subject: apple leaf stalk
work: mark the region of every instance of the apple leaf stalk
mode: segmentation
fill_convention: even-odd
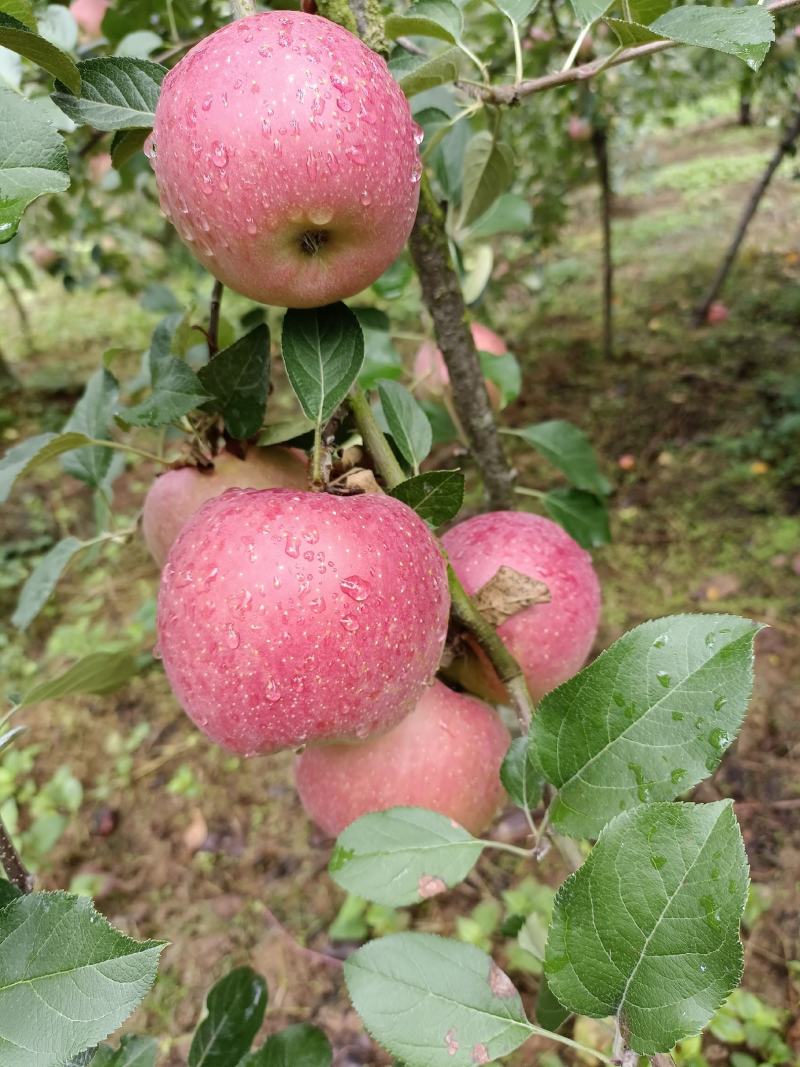
[[[480,612],[464,589],[449,562],[447,570],[453,616],[471,632],[485,652],[510,695],[522,729],[526,734],[535,708],[521,668],[491,625]],[[365,446],[375,463],[388,488],[393,488],[405,480],[404,474],[374,416],[363,390],[357,385],[348,396],[348,404]]]

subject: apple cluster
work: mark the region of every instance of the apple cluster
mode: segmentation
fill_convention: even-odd
[[[297,790],[310,817],[332,835],[364,813],[399,805],[429,806],[479,834],[504,798],[498,772],[511,739],[493,706],[437,681],[448,630],[450,603],[444,547],[467,592],[478,592],[504,566],[546,585],[550,598],[507,617],[497,631],[521,664],[532,692],[542,695],[581,668],[595,636],[600,606],[599,587],[587,553],[549,519],[509,512],[488,513],[458,524],[439,542],[412,509],[385,493],[338,494],[309,491],[307,457],[290,447],[223,449],[207,469],[187,465],[158,477],[145,498],[143,536],[162,571],[158,604],[158,650],[172,689],[188,715],[212,741],[245,756],[301,749],[296,765]],[[231,23],[197,45],[165,78],[148,147],[164,210],[199,260],[230,288],[265,303],[298,308],[319,306],[354,294],[373,282],[401,251],[413,223],[419,192],[419,131],[384,61],[345,29],[313,15],[273,10]],[[419,353],[414,373],[430,397],[447,391],[449,378],[440,353],[431,344]],[[466,687],[500,704],[507,694],[477,647],[463,657],[474,678]],[[503,355],[503,339],[476,324],[474,338],[481,351]]]

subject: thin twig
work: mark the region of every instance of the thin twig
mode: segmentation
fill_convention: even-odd
[[[4,823],[0,817],[0,864],[3,868],[9,881],[22,893],[26,894],[33,891],[34,879],[23,863],[19,854]]]
[[[217,353],[219,349],[219,340],[218,340],[221,305],[224,288],[223,283],[215,278],[210,303],[209,325],[207,333],[207,339],[209,354],[209,358],[213,358]]]
[[[621,50],[609,63],[606,59],[600,59],[566,70],[557,71],[547,75],[525,80],[517,84],[508,84],[496,86],[480,86],[462,82],[456,83],[468,94],[481,99],[487,103],[513,105],[518,103],[524,98],[562,85],[585,81],[594,77],[603,70],[653,55],[678,46],[681,42],[663,40],[643,44]],[[800,0],[774,0],[762,6],[772,13],[799,7]]]
[[[264,912],[270,926],[284,938],[293,950],[313,963],[321,963],[339,969],[343,968],[343,961],[333,956],[306,947],[300,944],[291,933],[280,921],[268,907],[264,906]]]

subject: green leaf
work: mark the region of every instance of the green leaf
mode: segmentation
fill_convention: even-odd
[[[455,517],[460,510],[463,502],[465,482],[463,473],[459,470],[428,471],[406,480],[391,490],[390,495],[400,500],[415,511],[426,523],[435,528]]]
[[[37,616],[51,595],[65,568],[75,555],[83,549],[85,543],[71,535],[56,544],[37,564],[23,586],[11,622],[18,629],[24,631]]]
[[[25,25],[28,29],[36,31],[36,20],[31,0],[0,0],[0,12],[13,18]]]
[[[377,383],[382,407],[391,435],[401,454],[418,475],[421,462],[428,456],[432,446],[432,428],[427,416],[408,389],[398,382],[384,380]]]
[[[168,355],[154,364],[151,361],[151,372],[153,376],[152,394],[136,406],[120,410],[120,416],[126,423],[137,426],[156,427],[166,425],[180,418],[191,410],[200,406],[210,398],[200,379],[182,359]]]
[[[764,7],[752,4],[741,7],[711,7],[699,4],[671,8],[649,25],[649,29],[657,35],[683,44],[700,46],[733,55],[743,60],[751,69],[756,70],[760,67],[774,38],[774,18]]]
[[[66,52],[72,52],[77,48],[79,37],[79,27],[68,7],[53,3],[49,3],[41,11],[38,18],[38,33],[53,45]]]
[[[119,42],[115,51],[115,55],[133,58],[148,59],[153,52],[163,49],[164,43],[159,35],[150,30],[139,30],[128,34]]]
[[[283,358],[288,378],[304,412],[318,428],[322,427],[343,400],[357,377],[364,358],[364,343],[361,328],[355,315],[341,302],[325,307],[305,310],[291,309],[286,313],[283,323],[282,344]]]
[[[268,1039],[259,1051],[250,1053],[239,1062],[238,1067],[329,1067],[332,1062],[332,1051],[329,1041],[323,1032],[316,1028],[307,1024],[298,1024],[289,1027]]]
[[[464,158],[461,205],[459,219],[459,227],[466,227],[484,215],[498,197],[506,191],[513,178],[514,165],[512,151],[505,143],[497,141],[488,131],[478,131],[468,142]]]
[[[0,10],[0,45],[28,59],[64,83],[73,93],[80,93],[81,77],[78,68],[74,62],[66,53],[32,30],[23,22]]]
[[[126,1035],[121,1038],[120,1047],[116,1050],[108,1046],[101,1046],[96,1053],[88,1062],[91,1067],[156,1067],[156,1060],[158,1052],[158,1044],[153,1038],[135,1035]]]
[[[545,971],[555,997],[571,1010],[596,1019],[616,1014],[628,1045],[641,1056],[669,1051],[677,1042],[700,1031],[739,981],[744,961],[738,930],[748,888],[747,860],[731,800],[702,805],[659,803],[621,814],[607,826],[584,865],[565,882],[558,893],[548,941]]]
[[[642,803],[671,800],[705,778],[716,766],[741,727],[753,685],[754,638],[761,627],[752,621],[728,615],[677,615],[644,623],[623,636],[580,673],[543,698],[531,728],[531,738],[546,778],[559,790],[551,810],[552,821],[563,833],[592,838],[620,811]]]
[[[576,16],[581,23],[585,26],[592,23],[602,16],[613,6],[614,0],[571,0],[572,6]]]
[[[565,1023],[572,1013],[560,1003],[553,993],[547,980],[546,975],[542,975],[540,981],[536,1004],[535,1018],[538,1025],[551,1032],[557,1032],[560,1028]]]
[[[538,0],[493,0],[495,6],[513,22],[518,25],[522,23],[525,19],[529,17],[538,5]]]
[[[64,427],[62,433],[76,432],[83,433],[89,437],[102,440],[109,438],[108,429],[111,424],[119,393],[117,378],[106,369],[99,369],[89,380],[82,396]],[[112,450],[101,446],[96,446],[76,450],[66,455],[61,462],[64,471],[94,488],[101,484],[107,473],[113,457]]]
[[[0,244],[12,239],[18,230],[20,219],[26,207],[41,195],[66,191],[70,183],[67,151],[60,134],[37,106],[11,90],[0,87]]]
[[[390,39],[406,36],[419,36],[435,38],[454,44],[461,35],[463,27],[462,11],[450,0],[418,0],[404,14],[390,14],[385,21],[385,32]]]
[[[544,779],[543,773],[535,754],[535,749],[527,737],[520,737],[513,740],[500,769],[500,777],[503,785],[513,802],[530,811],[536,808],[543,795]]]
[[[6,879],[0,877],[0,910],[13,901],[23,895],[19,889]]]
[[[167,68],[147,60],[119,57],[102,57],[83,61],[78,64],[82,82],[79,96],[66,92],[67,86],[57,83],[53,98],[58,106],[76,123],[90,125],[99,130],[106,131],[152,127],[155,108]]]
[[[605,502],[594,495],[581,490],[560,488],[548,492],[544,498],[544,505],[551,518],[558,523],[584,548],[600,547],[611,542],[607,508]]]
[[[42,701],[80,693],[102,695],[115,691],[138,673],[139,669],[136,659],[129,651],[108,653],[104,652],[92,653],[74,663],[67,671],[53,679],[38,683],[25,693],[18,706],[25,707]]]
[[[113,167],[118,170],[143,149],[144,143],[150,131],[146,128],[131,128],[133,129],[118,130],[114,135],[110,149]]]
[[[198,372],[198,377],[207,393],[215,398],[203,408],[222,415],[227,430],[234,439],[244,440],[254,435],[260,430],[264,417],[269,379],[270,349],[269,330],[266,324],[261,324],[229,347],[220,352]]]
[[[503,233],[526,233],[532,225],[533,214],[530,202],[515,193],[504,193],[496,199],[482,215],[471,225],[467,236],[474,239],[484,239]]]
[[[484,844],[446,816],[421,808],[399,807],[382,812],[365,815],[355,821],[340,834],[329,867],[330,875],[344,889],[370,901],[393,907],[419,902],[463,881],[482,853]]]
[[[500,401],[501,407],[505,407],[519,396],[522,383],[521,371],[518,360],[512,353],[507,352],[500,355],[484,352],[478,352],[481,368],[484,378],[496,385],[500,392]]]
[[[406,96],[410,97],[434,87],[455,81],[459,77],[461,52],[458,47],[451,47],[431,57],[419,56],[405,53],[391,60],[389,64],[390,72],[398,83]]]
[[[401,933],[367,943],[345,962],[345,976],[351,999],[371,1035],[407,1067],[465,1067],[493,1061],[517,1049],[532,1034],[519,995],[506,975],[496,965],[489,956],[473,946],[427,934]]]
[[[258,441],[259,446],[266,446],[288,442],[314,431],[314,423],[305,416],[299,416],[292,419],[285,420],[270,424],[261,431]]]
[[[206,1003],[207,1013],[195,1032],[188,1056],[188,1067],[235,1067],[248,1050],[262,1023],[267,1003],[267,989],[263,978],[249,967],[240,967],[233,970],[214,985],[208,995]]]
[[[29,439],[9,450],[0,461],[0,504],[5,502],[17,478],[63,453],[87,444],[89,439],[83,434],[72,432],[63,434],[45,433]]]
[[[505,431],[523,439],[559,469],[575,488],[600,496],[608,494],[611,489],[609,482],[600,472],[596,456],[590,441],[583,431],[573,424],[564,420],[551,420],[519,429]]]
[[[100,1041],[119,1026],[139,1004],[153,983],[164,942],[137,942],[116,931],[96,910],[88,898],[48,892],[23,896],[0,911],[0,1019],[4,1020],[0,1032],[0,1061],[4,1067],[52,1067]]]

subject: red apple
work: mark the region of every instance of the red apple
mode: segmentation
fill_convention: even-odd
[[[87,168],[90,179],[94,184],[99,184],[105,176],[112,168],[112,158],[110,153],[106,152],[102,152],[94,155],[88,160]]]
[[[198,44],[166,75],[156,109],[154,129],[146,148],[155,172],[163,209],[198,259],[219,279],[239,293],[267,304],[294,307],[321,306],[355,294],[374,282],[401,252],[415,219],[421,170],[417,145],[422,138],[404,95],[381,58],[345,29],[319,16],[293,11],[270,11],[231,22]]]
[[[94,39],[100,37],[102,33],[102,23],[106,12],[110,6],[109,0],[73,0],[68,9],[78,25],[90,39]]]
[[[536,700],[575,674],[585,662],[595,638],[599,620],[601,598],[599,584],[589,555],[557,524],[543,517],[519,512],[489,512],[459,523],[443,536],[443,543],[457,574],[468,593],[473,594],[490,580],[503,564],[544,583],[550,591],[551,602],[531,606],[511,616],[498,626],[498,633],[521,666],[533,696]],[[496,691],[497,679],[490,676]]]
[[[213,468],[205,471],[191,465],[171,470],[157,478],[149,489],[144,502],[142,521],[144,539],[157,564],[162,567],[169,550],[186,521],[208,500],[231,488],[267,489],[272,488],[305,489],[308,481],[307,461],[300,451],[278,447],[262,449],[253,447],[247,451],[244,461],[225,449],[215,458]]]
[[[439,401],[449,389],[449,372],[441,352],[433,341],[426,341],[420,347],[416,355],[414,365],[414,377],[418,384],[417,391],[420,396]],[[498,356],[506,354],[508,350],[504,340],[490,329],[479,323],[472,323],[470,327],[474,342],[479,351]],[[493,408],[498,411],[501,406],[501,393],[494,382],[486,381],[486,385]]]
[[[709,307],[707,314],[706,320],[709,325],[717,325],[723,323],[729,318],[730,312],[727,306],[721,301],[714,301]]]
[[[590,140],[592,135],[592,126],[588,119],[584,117],[576,115],[570,115],[568,123],[568,135],[570,139],[576,142],[586,142]]]
[[[494,709],[472,697],[456,693],[438,681],[424,693],[416,708],[388,733],[359,744],[331,744],[308,747],[296,763],[296,782],[301,801],[310,818],[330,836],[336,836],[351,822],[365,814],[398,806],[424,807],[450,817],[476,835],[484,831],[505,796],[498,773],[511,739]]]
[[[178,699],[195,723],[213,740],[246,756],[328,739],[361,739],[391,728],[412,710],[439,665],[448,622],[449,596],[443,556],[424,522],[407,506],[389,496],[365,494],[346,497],[284,489],[259,490],[230,489],[207,503],[187,522],[170,551],[162,576],[158,605],[159,646],[167,676]]]
[[[59,260],[59,253],[51,246],[43,242],[38,242],[30,247],[29,252],[31,258],[37,267],[44,270],[50,270]]]

